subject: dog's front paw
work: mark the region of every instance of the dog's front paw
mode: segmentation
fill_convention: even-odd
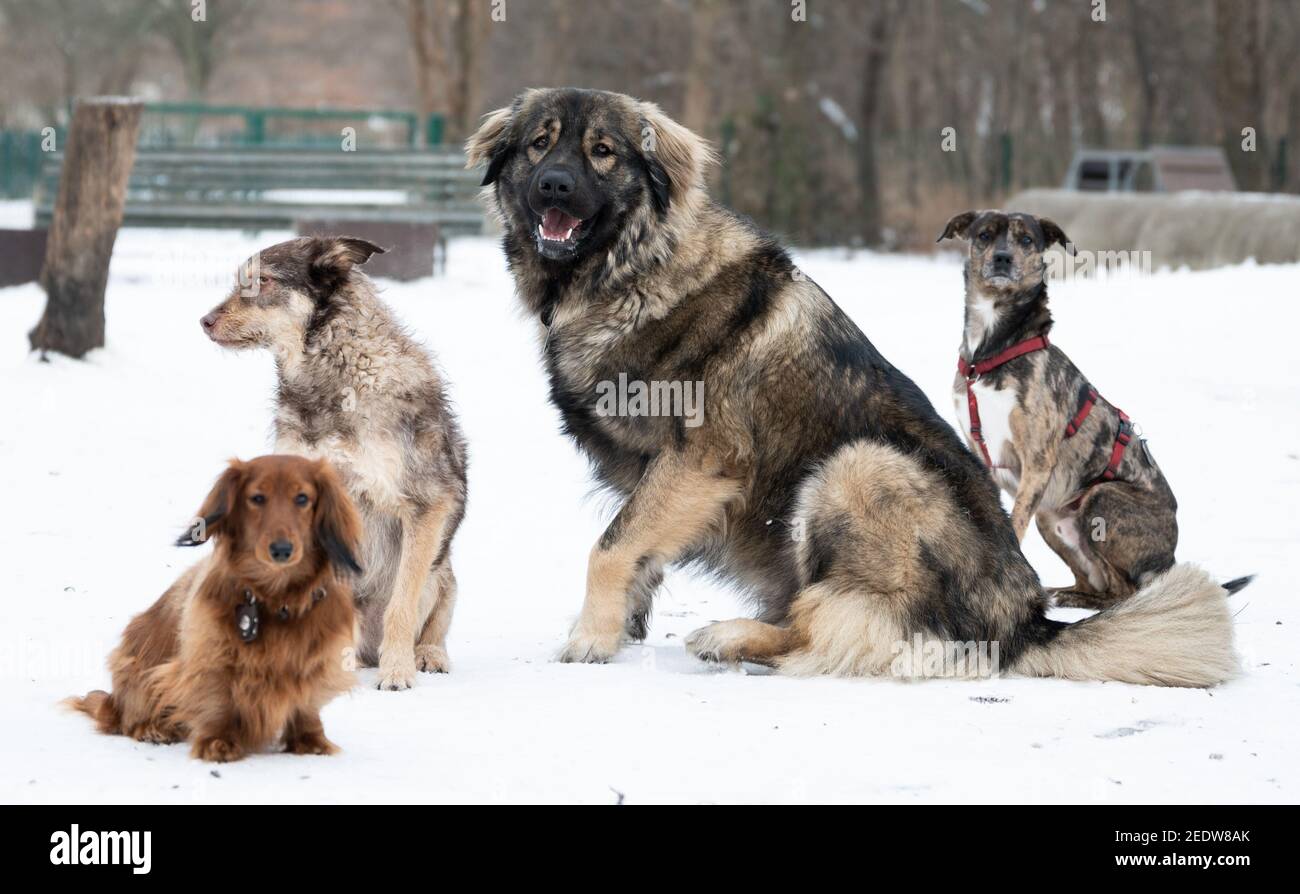
[[[336,753],[340,750],[321,733],[307,733],[295,737],[286,741],[285,752],[298,755],[331,755]]]
[[[409,689],[414,685],[416,672],[416,665],[413,655],[401,661],[386,661],[381,657],[379,668],[379,676],[376,688],[381,690],[398,691]]]
[[[211,762],[230,762],[239,760],[244,757],[244,751],[240,746],[226,739],[218,737],[202,737],[195,740],[191,750],[191,756],[198,759]]]
[[[606,663],[617,653],[622,639],[618,633],[611,635],[592,635],[575,631],[565,646],[557,656],[557,660],[564,663]]]
[[[415,647],[415,660],[416,666],[419,671],[431,673],[448,673],[450,669],[450,660],[444,648],[438,646],[421,644]]]
[[[184,728],[176,724],[158,723],[150,721],[128,729],[126,734],[138,741],[156,744],[171,744],[183,741],[187,737]]]

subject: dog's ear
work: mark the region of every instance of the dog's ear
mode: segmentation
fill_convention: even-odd
[[[1061,244],[1069,254],[1074,255],[1076,251],[1075,247],[1061,227],[1053,221],[1047,218],[1039,218],[1038,223],[1044,235],[1044,249],[1054,244]]]
[[[964,239],[968,237],[968,229],[978,215],[978,211],[970,210],[955,215],[948,221],[944,230],[935,242],[941,242],[946,239],[953,238]]]
[[[372,255],[386,253],[385,249],[367,240],[350,236],[318,237],[314,246],[315,252],[309,264],[310,278],[327,293],[331,293],[345,282],[353,268],[365,263]]]
[[[717,162],[716,154],[706,141],[692,131],[670,118],[652,103],[642,102],[639,107],[641,125],[640,150],[646,165],[653,197],[657,210],[662,213],[666,212],[672,203],[683,201],[692,190],[703,189],[705,174],[709,166]]]
[[[480,127],[466,142],[467,169],[488,161],[488,168],[480,185],[487,186],[496,181],[509,157],[511,144],[510,136],[514,117],[512,108],[505,106],[486,115]]]
[[[316,463],[315,479],[317,498],[314,519],[314,535],[319,546],[323,550],[339,576],[347,573],[360,574],[362,570],[356,557],[359,552],[362,527],[358,514],[345,488],[331,465],[325,459]]]
[[[236,516],[238,509],[238,498],[246,468],[245,464],[235,458],[216,482],[200,508],[190,528],[175,541],[177,546],[199,546],[215,534],[224,535]]]

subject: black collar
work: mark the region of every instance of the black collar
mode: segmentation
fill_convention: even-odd
[[[235,612],[236,629],[243,643],[250,643],[256,640],[260,634],[261,616],[258,598],[251,588],[245,587],[242,592],[243,599],[237,606]],[[329,590],[323,585],[319,585],[312,592],[312,600],[308,607],[308,611],[325,598]],[[280,622],[290,621],[291,614],[287,606],[282,605],[275,615]]]

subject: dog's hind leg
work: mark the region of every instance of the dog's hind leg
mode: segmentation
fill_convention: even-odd
[[[1066,564],[1075,576],[1075,584],[1071,587],[1046,588],[1055,606],[1083,608],[1096,610],[1104,607],[1114,601],[1107,591],[1112,575],[1103,560],[1096,553],[1076,513],[1041,511],[1036,518],[1036,525],[1044,541]]]
[[[569,662],[605,662],[616,653],[627,629],[634,607],[631,596],[639,575],[647,569],[668,563],[685,553],[721,522],[726,505],[740,494],[740,479],[699,458],[689,459],[683,452],[667,451],[658,455],[647,467],[640,482],[593,549],[589,560],[586,596],[582,611],[558,660]]]
[[[1178,531],[1172,495],[1168,495],[1169,503],[1159,494],[1127,482],[1112,482],[1095,487],[1079,508],[1081,518],[1087,519],[1093,530],[1093,548],[1108,569],[1111,582],[1106,590],[1117,599],[1125,598],[1149,584],[1174,566]]]
[[[450,625],[457,594],[457,583],[448,558],[430,574],[426,587],[427,598],[431,600],[432,606],[415,647],[415,657],[417,669],[424,672],[445,673],[450,672],[450,662],[446,649],[446,638]]]
[[[716,622],[693,632],[685,639],[685,647],[690,654],[701,660],[732,664],[746,662],[775,667],[776,661],[789,652],[795,637],[790,629],[750,619],[735,619],[727,621]]]

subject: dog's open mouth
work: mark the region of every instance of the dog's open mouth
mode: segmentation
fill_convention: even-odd
[[[539,245],[544,249],[571,249],[581,237],[582,220],[567,214],[559,209],[551,207],[543,214],[537,229]]]

